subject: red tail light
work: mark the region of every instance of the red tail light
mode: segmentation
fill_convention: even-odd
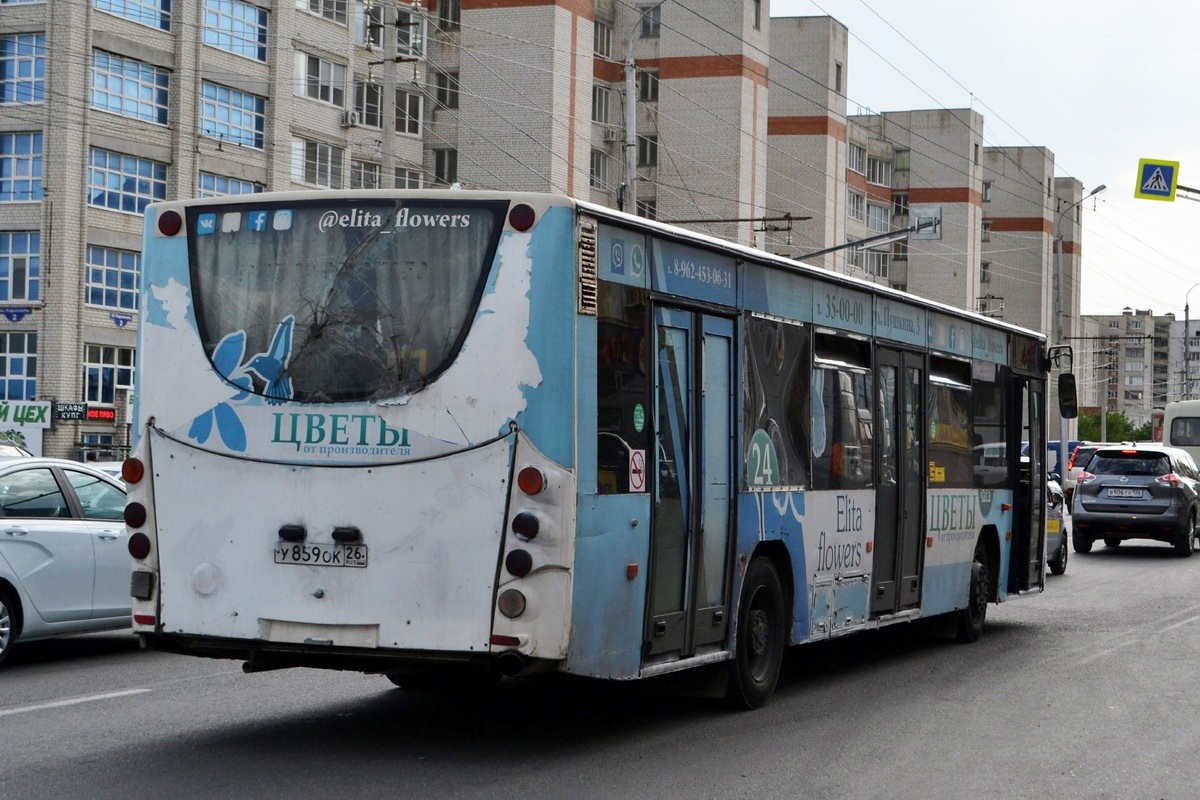
[[[136,624],[145,625],[153,625],[156,623],[156,619],[153,615],[135,614],[133,616],[133,620]]]
[[[127,547],[131,556],[136,559],[143,560],[149,555],[151,548],[151,543],[149,538],[145,533],[137,532],[130,536],[128,540]]]
[[[123,481],[127,484],[135,484],[139,482],[143,479],[145,469],[144,464],[139,458],[127,458],[122,464],[121,471]]]
[[[1072,469],[1074,466],[1078,449],[1072,452],[1068,460],[1068,464],[1067,466],[1068,470]]]
[[[517,484],[519,489],[524,493],[531,496],[538,494],[544,490],[546,483],[546,479],[545,475],[541,469],[531,465],[521,469],[517,477]]]
[[[1086,471],[1082,471],[1077,478],[1077,485],[1087,483],[1091,481],[1096,479],[1096,476]]]
[[[1178,487],[1180,479],[1178,475],[1173,472],[1165,475],[1154,478],[1157,483],[1168,484],[1173,487]]]

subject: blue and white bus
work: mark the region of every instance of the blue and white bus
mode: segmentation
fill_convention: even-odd
[[[247,671],[304,665],[380,673],[403,685],[556,672],[618,680],[637,679],[703,665],[726,664],[733,705],[760,706],[775,688],[784,647],[944,614],[965,642],[980,636],[988,604],[1043,590],[1046,342],[1039,334],[766,253],[556,195],[448,191],[296,192],[161,203],[147,209],[134,456],[126,464],[135,629],[151,647],[202,656],[244,659]],[[1036,442],[1027,461],[1018,456],[1025,439]]]

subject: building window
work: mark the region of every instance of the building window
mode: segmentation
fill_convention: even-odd
[[[1143,361],[1131,361],[1125,363],[1125,371],[1132,372],[1142,372],[1146,369]]]
[[[911,150],[895,150],[893,157],[893,170],[898,171],[904,170],[906,171],[911,169]]]
[[[90,152],[88,175],[88,201],[90,205],[127,213],[142,214],[149,203],[166,199],[167,164],[152,160],[93,147]]]
[[[362,160],[352,159],[350,163],[350,189],[381,189],[381,164]]]
[[[0,134],[0,202],[23,202],[40,201],[43,197],[43,134],[38,132]]]
[[[221,85],[203,81],[200,108],[200,135],[241,146],[262,149],[264,144],[266,98]]]
[[[396,131],[408,135],[417,136],[421,135],[423,96],[418,93],[397,89],[395,102],[396,120]]]
[[[893,210],[892,212],[894,216],[907,216],[909,213],[909,192],[893,193]]]
[[[843,70],[843,65],[839,62],[835,62],[834,79],[834,91],[840,95],[842,92]]]
[[[592,121],[597,123],[606,124],[610,123],[610,101],[611,91],[608,87],[594,84],[592,94]]]
[[[12,232],[0,232],[0,301],[40,301],[40,233],[36,231],[14,231]]]
[[[591,149],[590,176],[590,187],[606,190],[609,188],[608,179],[608,167],[607,154],[601,150],[595,149]]]
[[[654,220],[658,220],[657,206],[657,202],[656,198],[652,198],[643,200],[639,199],[636,204],[636,215],[647,219]]]
[[[262,193],[265,187],[260,183],[201,171],[198,176],[197,193],[198,198]]]
[[[41,33],[0,36],[0,103],[39,103],[44,101],[45,57],[45,35]]]
[[[860,221],[865,221],[865,198],[862,194],[848,189],[847,196],[847,214],[852,219]]]
[[[448,185],[458,181],[458,151],[451,148],[434,149],[434,179],[436,183]]]
[[[594,36],[593,49],[594,55],[604,58],[610,58],[612,53],[612,26],[598,20],[594,24]]]
[[[895,241],[893,245],[893,260],[908,260],[909,244],[907,240]]]
[[[986,242],[990,241],[991,237],[990,236],[993,224],[992,220],[986,220],[981,223],[981,241]]]
[[[345,107],[344,91],[346,82],[346,69],[344,65],[329,61],[314,55],[298,52],[296,56],[297,74],[303,82],[305,96],[340,107]]]
[[[848,169],[859,174],[866,175],[866,149],[862,146],[851,142],[848,147],[847,165]]]
[[[990,283],[990,262],[982,261],[980,264],[980,283]]]
[[[461,0],[439,0],[438,5],[438,22],[440,27],[444,30],[451,30],[458,29],[461,25]]]
[[[762,0],[752,0],[753,12],[753,27],[757,30],[761,30],[762,8]]]
[[[986,180],[982,182],[982,198],[983,202],[991,202],[992,186],[992,181]]]
[[[359,116],[360,124],[375,128],[382,128],[382,86],[372,81],[358,79],[354,83],[354,110]]]
[[[406,56],[423,57],[425,53],[426,29],[426,19],[424,15],[409,9],[397,8],[396,32],[397,42],[397,55]]]
[[[637,165],[640,167],[657,167],[658,163],[658,139],[656,135],[649,136],[637,136],[638,160]]]
[[[87,257],[85,287],[85,300],[86,304],[121,310],[137,311],[141,256],[139,252],[89,245],[87,249]]]
[[[326,18],[340,24],[347,24],[347,0],[297,0],[296,7]]]
[[[267,41],[268,11],[237,0],[204,0],[203,22],[204,26],[203,41],[207,45],[262,62],[267,61]]]
[[[867,179],[869,183],[885,186],[890,186],[892,178],[892,168],[890,163],[882,159],[870,157],[867,160]]]
[[[1145,354],[1145,348],[1141,347],[1135,348],[1128,348],[1124,351],[1127,358],[1144,358]]]
[[[880,232],[887,232],[890,228],[890,220],[889,207],[872,203],[868,203],[866,210],[866,223],[869,230]]]
[[[36,396],[37,358],[37,333],[0,333],[0,398],[8,400],[34,400]]]
[[[422,171],[415,168],[395,167],[395,188],[400,189],[420,189],[423,185],[423,178]]]
[[[115,389],[123,389],[132,390],[134,385],[135,353],[133,349],[106,345],[86,344],[84,363],[84,401],[91,403],[110,405],[115,403]]]
[[[93,7],[100,11],[127,19],[136,23],[161,30],[170,30],[170,20],[171,0],[93,0]]]
[[[878,278],[887,278],[889,274],[890,253],[872,250],[864,250],[864,268],[868,275]]]
[[[638,100],[642,102],[657,102],[659,98],[659,71],[656,69],[639,70],[638,77]]]
[[[659,38],[661,25],[661,3],[651,6],[641,8],[640,29],[640,38],[646,39],[651,38]]]
[[[973,163],[978,166],[980,162],[980,143],[974,143],[973,148]]]
[[[436,98],[439,106],[450,109],[455,109],[459,107],[459,96],[460,90],[458,72],[436,72]]]
[[[1142,329],[1142,324],[1140,320],[1130,320],[1128,328],[1132,330],[1137,329]]]
[[[1119,329],[1120,325],[1118,321],[1110,320],[1107,324],[1108,327],[1114,329]]]
[[[91,80],[91,104],[94,108],[131,118],[164,125],[168,123],[169,87],[169,72],[157,66],[100,50],[94,50]]]
[[[354,30],[356,43],[370,48],[382,48],[383,44],[384,18],[385,5],[376,3],[356,2],[355,9],[355,21]]]
[[[293,179],[298,182],[335,189],[342,188],[344,149],[330,144],[297,138],[293,140]]]

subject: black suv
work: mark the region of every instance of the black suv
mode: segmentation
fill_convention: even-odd
[[[1075,552],[1088,553],[1096,539],[1102,539],[1108,547],[1116,547],[1125,539],[1150,539],[1171,543],[1179,556],[1187,557],[1193,553],[1200,509],[1200,471],[1189,454],[1177,448],[1147,445],[1136,446],[1119,445],[1098,448],[1077,479],[1072,507],[1072,542]]]

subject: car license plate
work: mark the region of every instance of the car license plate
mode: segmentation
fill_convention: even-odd
[[[1135,488],[1107,488],[1107,496],[1111,498],[1140,498],[1143,490]]]
[[[280,544],[275,547],[274,563],[279,564],[287,564],[335,567],[366,568],[368,558],[368,549],[366,545],[314,544]]]

